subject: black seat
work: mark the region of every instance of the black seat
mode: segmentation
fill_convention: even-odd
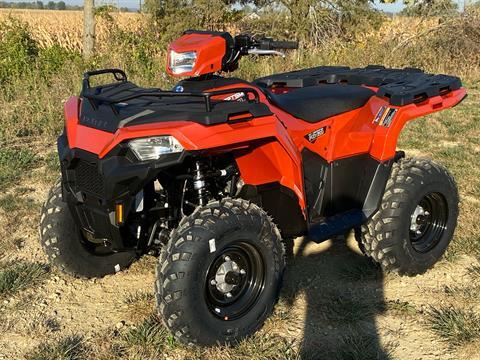
[[[311,86],[297,89],[284,94],[274,94],[270,93],[269,97],[273,104],[296,117],[311,123],[318,122],[326,118],[356,109],[363,106],[376,92],[361,86],[352,85],[324,84],[326,85]]]

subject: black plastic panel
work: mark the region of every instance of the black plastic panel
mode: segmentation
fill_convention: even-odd
[[[298,199],[294,192],[290,189],[285,187],[276,182],[264,184],[258,186],[250,185],[244,185],[238,197],[249,200],[261,207],[274,219],[284,237],[295,237],[305,233],[307,229],[307,225],[303,217],[302,212],[298,203]]]
[[[296,87],[314,86],[321,84],[336,84],[341,83],[351,85],[361,85],[378,87],[377,96],[389,99],[390,105],[401,106],[416,102],[422,101],[430,97],[441,95],[460,88],[462,84],[460,78],[453,76],[428,74],[418,69],[413,68],[397,69],[389,69],[382,66],[370,66],[364,68],[357,68],[353,69],[346,67],[323,66],[273,75],[257,79],[253,82],[261,87],[268,88],[273,86]]]
[[[147,96],[146,94],[160,93],[160,89],[153,89],[141,88],[130,82],[119,82],[114,84],[89,89],[84,93],[79,120],[80,124],[86,126],[113,133],[119,128],[143,124],[171,121],[191,121],[206,125],[214,125],[228,122],[231,117],[241,114],[250,113],[252,117],[259,117],[271,115],[271,111],[265,104],[252,101],[223,101],[209,100],[211,108],[207,112],[205,99],[198,96],[190,96],[180,93],[174,96],[170,93],[160,96]],[[126,101],[121,100],[129,97],[133,99]],[[234,88],[231,93],[236,93]]]

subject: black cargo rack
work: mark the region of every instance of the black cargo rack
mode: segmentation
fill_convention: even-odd
[[[419,69],[414,68],[394,69],[389,69],[382,66],[371,65],[364,68],[353,68],[338,66],[322,66],[278,74],[257,79],[253,82],[260,87],[267,88],[282,86],[294,88],[298,88],[323,84],[363,85],[378,88],[376,96],[388,99],[391,105],[398,106],[421,102],[431,97],[445,94],[462,87],[461,79],[454,76],[428,74]]]
[[[90,100],[93,101],[92,106],[97,107],[96,102],[112,105],[144,97],[199,97],[204,99],[206,112],[212,112],[212,102],[211,98],[214,96],[236,93],[253,94],[255,103],[260,103],[259,94],[256,89],[248,87],[237,88],[207,92],[180,92],[164,91],[156,88],[155,91],[145,91],[117,98],[112,98],[103,96],[93,93],[88,93],[91,89],[89,80],[91,76],[110,73],[114,75],[115,79],[119,82],[124,83],[128,83],[126,74],[121,69],[104,69],[85,73],[84,76],[81,96]],[[108,84],[105,86],[113,86],[116,84]]]
[[[125,73],[118,69],[105,69],[88,72],[84,74],[83,85],[80,96],[88,101],[82,101],[80,116],[80,124],[109,132],[115,132],[118,128],[155,122],[182,120],[187,120],[205,125],[213,125],[227,122],[239,115],[250,115],[241,117],[242,121],[255,117],[271,115],[270,109],[264,104],[260,102],[260,90],[246,86],[224,90],[191,92],[182,92],[166,91],[156,88],[142,88],[128,81]],[[90,82],[91,77],[103,74],[112,74],[116,82],[91,87]],[[229,101],[214,98],[215,96],[242,93],[246,101]]]

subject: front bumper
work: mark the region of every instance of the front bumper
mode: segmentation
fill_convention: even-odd
[[[182,163],[186,155],[186,152],[166,155],[157,161],[139,162],[124,144],[120,144],[105,157],[101,159],[95,154],[77,148],[71,149],[68,145],[67,137],[63,133],[57,140],[58,152],[61,166],[63,191],[64,199],[67,203],[77,225],[96,239],[107,239],[115,249],[120,251],[132,245],[125,237],[120,226],[115,223],[115,205],[121,203],[125,210],[124,216],[127,221],[134,204],[136,195],[149,183],[155,179],[161,171],[168,167]]]

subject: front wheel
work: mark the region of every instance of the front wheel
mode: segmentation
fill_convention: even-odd
[[[458,192],[454,179],[445,168],[429,160],[414,159],[403,159],[394,166],[379,209],[357,234],[361,249],[368,256],[380,264],[386,270],[392,270],[401,274],[410,275],[422,274],[436,263],[441,257],[452,239],[457,222],[459,197]]]
[[[50,262],[64,272],[77,277],[84,277],[88,278],[97,277],[101,277],[109,274],[113,274],[128,267],[137,257],[136,252],[115,252],[111,251],[101,243],[92,243],[85,238],[75,223],[67,205],[62,198],[62,193],[61,182],[59,179],[51,189],[42,209],[40,225],[40,238],[41,244]]]
[[[155,286],[157,307],[166,325],[178,340],[187,344],[211,345],[218,344],[229,344],[239,341],[259,329],[272,310],[277,298],[285,265],[284,250],[279,231],[264,211],[257,206],[244,200],[226,200],[210,202],[207,206],[198,208],[194,213],[182,220],[179,226],[173,233],[167,245],[162,250],[157,269],[157,280]]]

